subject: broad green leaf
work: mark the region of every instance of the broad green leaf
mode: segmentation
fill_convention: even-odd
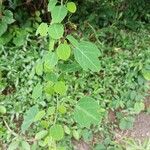
[[[132,117],[124,117],[126,118],[122,118],[120,121],[119,125],[120,129],[124,130],[128,129],[132,129],[133,125],[135,119]]]
[[[47,130],[43,130],[39,132],[35,135],[35,139],[39,140],[45,137],[48,133],[48,131]]]
[[[40,111],[39,111],[35,117],[34,121],[38,121],[42,119],[45,115],[46,114],[44,110]]]
[[[0,22],[0,36],[2,36],[7,30],[7,24],[4,22]]]
[[[46,72],[51,72],[49,71],[53,70],[54,66],[56,65],[58,61],[57,54],[54,52],[47,52],[44,56],[43,60],[44,58],[44,68]]]
[[[71,13],[75,13],[77,8],[76,9],[76,4],[73,2],[68,2],[67,5],[67,10],[71,12]]]
[[[25,141],[21,141],[21,144],[22,150],[30,150],[30,146],[28,142]]]
[[[38,110],[38,106],[36,105],[32,107],[28,110],[26,112],[24,116],[24,119],[22,124],[21,127],[22,132],[25,132],[30,126],[34,121],[36,114],[37,116]]]
[[[33,99],[37,99],[42,97],[42,92],[43,86],[39,83],[33,88],[32,97]]]
[[[78,43],[75,39],[72,38],[74,37],[67,36],[68,40],[72,43],[75,48],[74,49],[74,53],[76,61],[78,62],[83,69],[87,71],[89,69],[94,72],[96,72],[100,71],[100,61],[98,57],[100,56],[100,52],[98,48],[97,49],[96,45],[90,42],[82,41]]]
[[[7,150],[16,150],[19,146],[20,142],[18,141],[14,141],[9,144],[11,145],[9,145]]]
[[[67,10],[65,6],[56,6],[51,10],[52,22],[53,23],[61,23],[64,18],[65,18],[67,14]]]
[[[143,102],[136,102],[134,105],[134,110],[137,114],[144,110],[145,106]]]
[[[149,81],[150,81],[150,70],[142,70],[142,73],[145,79]]]
[[[57,82],[56,81],[56,85],[55,83],[54,88],[55,92],[61,95],[64,95],[66,93],[67,89],[66,84],[65,86],[65,82],[61,81]]]
[[[61,125],[57,125],[57,124],[53,126],[50,128],[50,135],[54,140],[59,141],[62,139],[63,139],[64,135],[64,131]]]
[[[80,124],[82,127],[86,127],[89,128],[90,126],[90,125],[94,124],[92,125],[97,125],[100,121],[100,114],[98,113],[99,107],[98,103],[95,100],[95,99],[88,97],[83,97],[85,98],[81,98],[77,104],[75,108],[74,114],[74,118],[76,122]]]
[[[37,29],[36,34],[40,34],[42,36],[47,36],[48,28],[48,27],[47,23],[41,23]]]
[[[7,113],[6,112],[6,108],[4,106],[0,106],[0,115],[3,114]]]
[[[60,44],[57,49],[56,51],[59,59],[66,60],[70,57],[71,49],[69,45],[67,44]]]
[[[49,0],[48,6],[48,10],[49,12],[52,11],[57,3],[57,0]]]
[[[63,37],[64,32],[64,28],[62,24],[53,24],[51,25],[50,25],[48,30],[49,36],[53,39],[61,39],[59,38]]]
[[[35,70],[36,74],[41,76],[43,73],[43,64],[42,60],[38,60],[36,64]]]

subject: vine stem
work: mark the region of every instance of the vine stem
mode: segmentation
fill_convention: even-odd
[[[61,0],[61,5],[63,5],[63,0]]]
[[[101,43],[97,35],[96,31],[93,26],[89,23],[87,23],[89,27],[93,30],[93,32],[95,35],[97,41],[101,46]]]
[[[3,121],[9,132],[16,137],[19,135],[12,130],[10,128],[6,121],[3,119]]]
[[[56,101],[56,111],[54,121],[53,125],[54,124],[55,125],[57,120],[58,112],[57,113],[58,109],[57,111],[58,107],[58,96],[57,94]]]

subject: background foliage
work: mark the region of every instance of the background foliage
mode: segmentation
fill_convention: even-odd
[[[71,9],[65,1],[64,4],[70,12],[66,18],[66,11],[61,8],[61,16],[57,16],[57,11],[52,11],[55,6],[55,0],[31,0],[27,1],[13,0],[0,1],[0,80],[0,148],[14,150],[19,146],[23,149],[44,149],[46,148],[59,150],[72,149],[72,138],[77,140],[82,139],[87,142],[90,142],[93,149],[121,149],[115,142],[113,130],[117,127],[123,130],[129,129],[133,127],[134,116],[142,111],[146,111],[143,100],[147,93],[149,86],[147,81],[150,80],[150,41],[149,33],[150,29],[150,5],[148,0],[135,0],[131,1],[127,0],[96,0],[74,1],[77,6],[71,5]],[[116,112],[117,123],[111,124],[108,118],[109,110]],[[94,140],[97,133],[101,136],[95,144]],[[87,57],[81,58],[82,54]],[[66,28],[61,29],[61,25]],[[90,52],[91,48],[94,53]],[[59,1],[56,5],[60,5]]]

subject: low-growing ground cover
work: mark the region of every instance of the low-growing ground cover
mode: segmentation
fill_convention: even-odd
[[[11,1],[11,3],[3,2],[2,8],[2,15],[0,25],[1,29],[0,34],[0,93],[0,148],[6,150],[21,149],[43,149],[66,150],[75,149],[75,145],[86,142],[92,150],[110,149],[117,150],[127,149],[131,145],[135,148],[138,144],[134,141],[125,139],[126,146],[117,140],[117,134],[121,135],[120,131],[129,131],[133,128],[135,120],[135,116],[142,112],[149,114],[150,110],[149,106],[145,105],[144,99],[148,95],[150,75],[150,39],[149,14],[146,1],[141,4],[141,8],[139,8],[138,1],[136,6],[118,1],[114,2],[107,1],[79,2],[75,3],[55,0],[49,0],[48,3],[41,3],[38,11],[32,12],[22,11],[22,9],[28,10],[30,8],[39,6],[34,1],[18,5],[15,1]],[[144,150],[150,145],[146,140]],[[81,11],[76,8],[83,8],[85,14],[83,15]],[[140,15],[141,9],[146,11]],[[93,5],[97,8],[93,10],[91,6]]]

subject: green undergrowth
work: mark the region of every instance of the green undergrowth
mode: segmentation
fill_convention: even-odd
[[[74,2],[61,4],[55,0],[49,1],[48,10],[51,15],[52,19],[51,23],[42,21],[43,12],[38,11],[25,22],[22,18],[17,15],[21,11],[18,7],[14,13],[15,8],[10,4],[12,12],[6,7],[2,8],[4,16],[1,20],[0,24],[3,28],[0,33],[0,93],[0,149],[14,150],[18,147],[24,150],[46,149],[55,150],[69,150],[73,149],[72,139],[83,140],[90,144],[92,149],[99,150],[101,149],[120,150],[124,149],[114,141],[114,128],[124,130],[133,128],[134,117],[142,111],[148,112],[144,105],[144,99],[149,88],[148,81],[150,78],[150,31],[147,21],[149,16],[147,11],[141,15],[138,15],[139,8],[132,14],[131,8],[124,14],[120,9],[116,12],[115,8],[117,2],[111,4],[107,12],[109,2],[102,2],[105,16],[101,14],[98,19],[97,15],[102,6],[97,8],[88,18],[87,7],[91,7],[88,1],[85,6],[78,0],[78,6],[83,8],[87,15],[83,17],[79,10],[73,19],[72,15],[76,12],[76,6]],[[110,111],[115,112],[115,123],[110,123],[109,116]],[[134,19],[126,18],[129,14],[134,16]],[[21,15],[26,17],[29,15],[22,11]],[[57,15],[60,8],[62,15]],[[69,18],[65,19],[67,14],[67,9]],[[133,30],[135,22],[137,26]],[[97,144],[93,141],[97,138]],[[92,21],[97,17],[96,22]],[[111,11],[112,16],[108,15]],[[63,19],[66,23],[62,23]]]

